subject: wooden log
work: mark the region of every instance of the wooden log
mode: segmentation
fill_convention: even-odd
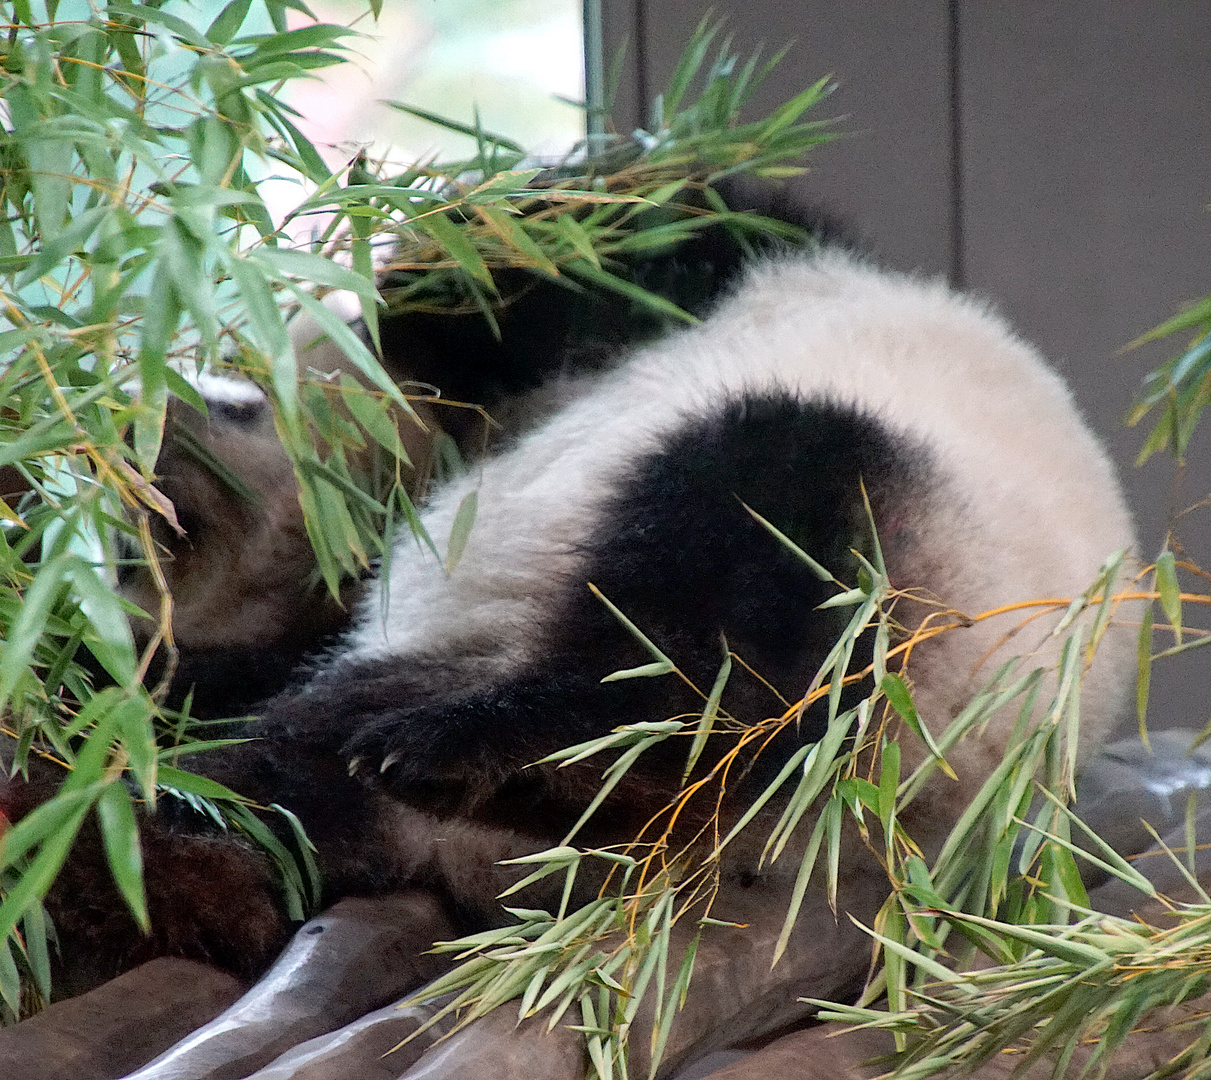
[[[453,1024],[447,1017],[417,1035],[416,1031],[444,1004],[444,1000],[422,1006],[404,1005],[396,1003],[371,1013],[338,1030],[300,1044],[254,1075],[250,1080],[394,1080],[442,1037]]]
[[[198,961],[162,957],[144,964],[90,992],[53,1005],[24,1022],[0,1030],[0,1071],[6,1080],[114,1080],[151,1059],[232,1004],[246,988],[236,977]]]
[[[434,941],[454,934],[435,896],[417,889],[385,897],[345,899],[303,926],[267,975],[233,1005],[131,1076],[129,1080],[240,1080],[301,1043],[338,1028],[391,1001],[440,973],[446,961],[425,953]]]

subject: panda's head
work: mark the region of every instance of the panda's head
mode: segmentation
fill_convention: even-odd
[[[230,379],[201,379],[198,388],[207,407],[204,414],[178,398],[170,401],[162,451],[156,465],[156,486],[173,505],[180,533],[161,515],[151,515],[150,523],[163,579],[172,598],[172,630],[178,656],[171,701],[194,689],[200,715],[242,710],[278,688],[306,652],[346,624],[348,595],[335,600],[320,581],[315,557],[304,523],[293,467],[275,431],[270,403],[254,385]],[[160,610],[161,594],[151,567],[135,563],[124,566],[118,581],[124,596],[153,616]],[[135,636],[145,642],[155,623],[136,619]]]

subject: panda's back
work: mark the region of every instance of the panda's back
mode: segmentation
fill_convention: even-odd
[[[371,603],[352,642],[356,653],[381,656],[456,646],[460,639],[481,637],[486,627],[499,648],[521,653],[552,592],[572,576],[601,499],[622,479],[629,464],[694,419],[716,412],[736,396],[787,392],[800,399],[848,406],[876,421],[930,458],[948,493],[933,502],[931,543],[946,545],[951,581],[906,584],[947,585],[954,606],[1004,603],[1040,595],[1069,595],[1085,587],[1108,552],[1133,544],[1133,530],[1111,463],[1081,419],[1061,378],[987,306],[954,292],[942,282],[880,270],[843,252],[831,251],[808,257],[782,257],[758,264],[707,320],[639,351],[542,427],[437,496],[423,520],[440,548],[469,492],[478,499],[475,527],[452,575],[405,540],[392,563],[387,616]]]

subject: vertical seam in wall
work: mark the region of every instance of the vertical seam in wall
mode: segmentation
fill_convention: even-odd
[[[648,89],[649,82],[647,46],[647,18],[645,0],[635,0],[633,27],[634,35],[636,81],[636,97],[637,127],[641,128],[646,127],[648,121],[647,110],[650,104]]]
[[[601,0],[582,0],[582,33],[584,52],[584,98],[586,109],[586,128],[585,133],[591,154],[601,150],[607,125],[605,94],[605,67]]]
[[[949,104],[948,124],[949,150],[949,249],[950,277],[954,286],[962,288],[965,284],[965,231],[963,159],[962,60],[961,49],[960,0],[947,0],[947,53]]]

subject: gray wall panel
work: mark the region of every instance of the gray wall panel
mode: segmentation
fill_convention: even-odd
[[[616,125],[624,130],[640,126],[643,110],[644,82],[647,76],[642,67],[644,11],[635,0],[601,0],[604,65],[608,80],[613,66],[621,55],[621,65],[613,106],[613,115]]]
[[[1196,436],[1183,483],[1175,486],[1172,462],[1156,458],[1141,470],[1132,465],[1144,433],[1121,425],[1143,372],[1168,354],[1168,345],[1118,356],[1121,345],[1174,312],[1180,302],[1211,291],[1211,217],[1205,212],[1211,189],[1211,3],[1019,2],[1011,5],[971,2],[960,6],[960,93],[966,284],[994,298],[1017,325],[1063,368],[1087,416],[1115,453],[1140,524],[1145,553],[1157,550],[1171,509],[1211,491],[1211,425]],[[1155,720],[1201,725],[1209,718],[1205,652],[1158,666],[1153,698]],[[1181,529],[1185,541],[1204,566],[1211,566],[1211,532],[1205,511]]]
[[[767,55],[791,40],[795,43],[755,103],[755,110],[768,109],[830,71],[840,83],[821,114],[846,117],[841,127],[850,136],[821,149],[814,159],[815,171],[794,188],[827,205],[870,240],[884,261],[896,266],[948,271],[950,255],[950,153],[948,135],[949,95],[946,4],[936,0],[908,5],[890,0],[838,6],[813,0],[792,4],[766,0],[749,0],[745,5],[721,3],[714,10],[725,15],[737,49],[746,53],[763,42]],[[652,0],[638,7],[633,0],[603,0],[612,28],[635,24],[635,11],[645,32],[641,50],[647,63],[647,84],[655,93],[665,84],[688,37],[708,4]],[[607,52],[613,43],[606,29]]]

